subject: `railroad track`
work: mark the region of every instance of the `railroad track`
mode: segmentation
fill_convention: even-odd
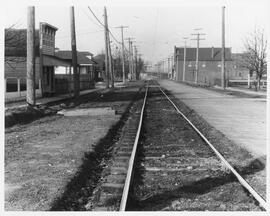
[[[152,210],[261,210],[266,209],[266,202],[244,179],[226,160],[208,140],[178,108],[166,93],[154,81],[150,81],[145,89],[145,95],[144,100],[139,102],[133,108],[132,114],[124,127],[123,134],[114,151],[114,156],[111,163],[95,197],[93,210],[99,211]],[[227,200],[231,197],[235,197],[241,200],[237,203],[238,209]],[[235,198],[232,198],[232,202],[235,202]]]

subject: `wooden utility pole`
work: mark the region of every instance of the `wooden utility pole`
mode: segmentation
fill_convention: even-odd
[[[107,14],[106,7],[104,7],[104,27],[105,43],[105,66],[106,82],[106,88],[109,88],[109,74],[108,59],[108,35],[107,30],[108,32],[107,18]]]
[[[162,79],[162,75],[164,68],[164,64],[163,60],[161,60],[160,71],[160,81]]]
[[[142,64],[142,57],[141,59],[142,54],[138,54],[138,79],[140,79],[140,75],[142,71],[142,66],[141,68]]]
[[[130,37],[125,40],[128,40],[129,45],[129,49],[128,53],[129,51],[129,56],[128,60],[129,64],[129,77],[131,80],[132,74],[132,41],[130,41],[134,38],[130,38]]]
[[[190,39],[192,40],[196,40],[197,42],[196,57],[196,61],[195,76],[195,82],[197,85],[198,81],[199,65],[198,66],[199,58],[199,41],[202,40],[206,40],[201,38],[200,39],[200,35],[205,35],[207,34],[199,33],[195,33],[197,34],[192,34],[190,35],[195,35],[197,36],[196,39]],[[196,30],[201,30],[201,28],[197,28],[199,29],[193,29]]]
[[[80,81],[79,74],[77,70],[77,56],[76,41],[75,24],[74,7],[75,6],[71,6],[70,9],[71,27],[71,40],[72,58],[73,75],[74,89],[74,97],[76,98],[79,96],[80,92]]]
[[[176,81],[179,81],[179,66],[178,68],[179,62],[179,56],[176,51],[175,58],[175,73]]]
[[[184,43],[184,55],[183,70],[183,82],[185,82],[185,78],[186,66],[186,40],[189,38],[187,37],[183,37],[185,45]]]
[[[162,59],[159,63],[159,80],[161,80],[161,76],[162,64]]]
[[[159,80],[160,76],[160,62],[157,62],[157,77]]]
[[[109,71],[109,77],[111,77],[111,87],[114,88],[114,80],[113,65],[112,61],[111,48],[111,43],[109,34],[108,21],[106,8],[105,7],[106,17],[106,24],[107,40],[108,55]]]
[[[43,65],[43,23],[40,22],[39,27],[39,72],[41,83],[41,95],[43,98],[44,94],[44,82]]]
[[[122,65],[123,79],[123,84],[125,84],[125,61],[124,46],[124,39],[123,30],[124,28],[128,28],[128,26],[120,26],[115,28],[121,28],[122,43]]]
[[[168,59],[168,75],[167,76],[169,80],[170,77],[170,56]]]
[[[132,42],[129,38],[129,47],[130,61],[130,78],[132,81],[133,77],[133,47]]]
[[[173,60],[174,58],[172,53],[171,60],[172,64],[171,62],[171,68],[170,68],[172,76],[171,77],[172,81],[173,79],[173,75],[174,77],[173,73],[174,61]]]
[[[164,59],[163,61],[162,59],[163,65],[163,69],[162,78],[163,78],[165,73],[165,69],[166,59]]]
[[[174,48],[174,60],[175,72],[174,70],[175,74],[175,80],[178,81],[179,81],[179,66],[178,68],[179,65],[179,61],[178,63],[179,57],[178,59],[179,55],[178,57],[177,47],[175,45]]]
[[[131,78],[133,81],[134,77],[134,64],[133,49],[133,41],[130,42],[131,46],[130,44],[131,48]]]
[[[113,65],[112,61],[111,48],[111,43],[109,35],[109,31],[107,31],[108,35],[107,37],[108,39],[108,52],[109,68],[109,72],[111,79],[111,87],[114,88],[114,80]]]
[[[33,6],[29,6],[28,8],[27,21],[27,96],[26,100],[29,107],[34,106],[36,102],[35,97],[35,9]]]
[[[222,52],[221,59],[222,57],[221,62],[222,60],[221,65],[221,75],[222,73],[221,82],[222,80],[221,85],[222,87],[225,91],[226,86],[226,82],[225,65],[225,6],[223,6],[222,9]]]
[[[174,71],[173,75],[174,73],[173,77],[173,80],[176,80],[176,59],[177,61],[176,56],[176,46],[174,46],[173,60],[173,65]]]
[[[135,54],[135,77],[137,81],[139,79],[138,74],[138,67],[137,62],[138,64],[137,59],[137,53],[138,55],[137,51],[137,47],[135,46],[134,45],[135,52],[134,50]]]

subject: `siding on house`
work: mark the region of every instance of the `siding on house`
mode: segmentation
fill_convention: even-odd
[[[47,23],[40,23],[40,30],[35,30],[35,38],[36,42],[35,47],[35,54],[36,58],[35,62],[35,76],[36,84],[39,84],[41,64],[45,70],[43,74],[44,75],[42,83],[46,83],[44,90],[44,93],[64,93],[68,92],[69,88],[73,89],[73,84],[69,84],[70,80],[69,76],[65,74],[61,74],[58,77],[55,73],[55,68],[62,72],[67,70],[71,67],[72,59],[72,52],[68,50],[55,52],[55,37],[57,28]],[[13,86],[13,90],[17,91],[16,85],[19,78],[25,87],[27,73],[26,60],[26,42],[27,34],[26,29],[15,30],[17,29],[12,29],[10,30],[5,30],[5,38],[10,37],[9,43],[5,43],[5,77],[9,86]],[[92,88],[94,87],[95,77],[95,68],[96,62],[90,58],[92,58],[93,54],[89,52],[77,52],[78,59],[78,66],[80,73],[80,89],[82,90]],[[41,54],[39,49],[41,46]],[[42,61],[40,61],[40,57],[42,57]]]
[[[42,23],[41,21],[40,26],[40,32],[39,36],[41,37],[42,49],[42,53],[47,55],[51,55],[54,56],[55,50],[55,37],[57,29],[57,28],[46,23]]]
[[[22,82],[25,82],[26,80],[26,74],[27,70],[26,65],[26,58],[24,57],[16,57],[16,61],[15,62],[14,57],[5,57],[6,61],[5,60],[4,71],[5,71],[4,76],[5,79],[8,78],[8,83],[15,83],[17,82],[17,78],[20,78]],[[39,79],[40,78],[39,69],[39,57],[36,57],[35,62],[35,78],[37,84]],[[14,78],[15,79],[10,79],[10,78]],[[8,64],[7,62],[8,60]]]
[[[42,52],[43,54],[52,55],[53,55],[54,51],[54,48],[46,45],[43,45]]]

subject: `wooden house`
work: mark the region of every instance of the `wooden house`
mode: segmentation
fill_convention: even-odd
[[[47,23],[42,22],[35,34],[35,74],[36,88],[40,90],[42,95],[44,96],[62,93],[72,92],[74,87],[73,82],[72,62],[71,51],[56,51],[55,46],[55,39],[57,28]],[[5,29],[5,69],[6,91],[22,91],[26,89],[26,29]],[[89,52],[77,52],[78,66],[80,77],[80,90],[93,88],[95,83],[95,70],[96,62],[92,59],[93,54]],[[66,72],[58,74],[61,70]]]

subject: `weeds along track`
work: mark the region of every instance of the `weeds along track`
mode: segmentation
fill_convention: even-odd
[[[165,92],[159,87],[155,81],[149,81],[148,86],[145,90],[146,94],[145,99],[138,102],[132,109],[131,115],[125,125],[122,132],[121,137],[115,146],[111,162],[107,168],[103,173],[103,179],[94,194],[89,210],[100,211],[116,211],[120,210],[153,211],[167,210],[174,211],[184,211],[182,210],[195,211],[213,210],[220,211],[262,211],[265,206],[265,202],[255,191],[255,195],[240,179],[233,167],[228,166],[202,137],[179,112],[176,106],[172,104]],[[133,157],[136,151],[136,157]]]
[[[129,115],[125,123],[125,124],[121,130],[121,134],[118,140],[115,144],[112,151],[112,156],[107,166],[102,173],[102,177],[100,183],[96,188],[90,200],[86,206],[87,210],[101,211],[114,210],[119,210],[120,204],[125,183],[128,171],[129,164],[134,144],[134,140],[136,140],[136,135],[139,139],[139,136],[137,136],[138,126],[141,121],[141,109],[144,102],[146,98],[135,101],[130,109]],[[147,92],[147,87],[141,90],[143,92]]]
[[[55,199],[50,210],[57,211],[63,210],[68,211],[83,211],[91,209],[92,207],[91,201],[96,188],[97,188],[103,177],[106,172],[106,167],[108,167],[111,161],[111,158],[114,153],[114,148],[121,138],[122,131],[129,119],[132,112],[133,113],[134,108],[143,95],[144,83],[140,82],[141,83],[133,83],[122,89],[116,89],[112,92],[108,92],[100,97],[92,99],[87,103],[82,103],[75,108],[80,109],[85,109],[95,107],[105,107],[109,106],[113,108],[116,114],[120,115],[120,119],[115,122],[106,133],[106,135],[100,139],[93,146],[92,150],[85,152],[84,156],[82,159],[82,163],[75,174],[69,181],[65,187],[64,192],[60,196]]]

